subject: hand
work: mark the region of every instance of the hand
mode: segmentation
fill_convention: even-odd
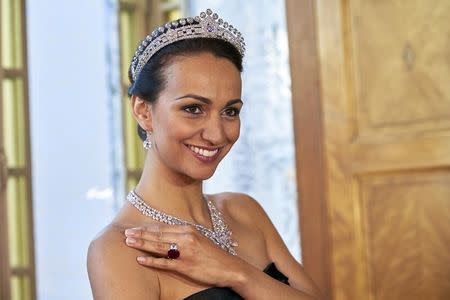
[[[191,279],[207,285],[220,286],[230,286],[230,281],[235,279],[241,260],[235,256],[230,255],[196,230],[193,226],[168,225],[163,224],[146,227],[133,228],[125,230],[126,244],[131,247],[151,253],[153,256],[141,256],[137,258],[138,263],[144,266],[177,272]],[[181,256],[176,259],[168,259],[167,255],[170,245],[176,243]]]

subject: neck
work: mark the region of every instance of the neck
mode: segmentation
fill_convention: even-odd
[[[140,180],[135,189],[137,194],[149,205],[154,208],[164,212],[195,223],[207,225],[209,228],[210,222],[209,211],[203,197],[203,180],[196,180],[175,172],[166,166],[151,150],[147,153],[142,174]]]

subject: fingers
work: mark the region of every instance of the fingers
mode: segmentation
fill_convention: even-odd
[[[191,227],[181,226],[171,226],[169,227],[153,226],[151,227],[144,227],[127,229],[125,232],[126,237],[127,237],[125,241],[128,246],[154,254],[160,257],[167,257],[169,248],[171,244],[175,243],[182,247],[186,250],[193,247],[192,246],[197,240],[197,231]],[[160,229],[172,229],[172,227],[178,227],[173,231],[163,231]]]
[[[150,231],[147,229],[138,229],[132,228],[134,229],[127,229],[125,232],[125,236],[128,238],[132,238],[138,240],[144,240],[153,242],[166,243],[171,243],[178,242],[184,238],[184,236],[192,234],[192,230],[179,230],[178,232],[162,231],[161,230],[155,231]]]
[[[157,256],[167,257],[167,254],[170,247],[170,243],[158,242],[150,241],[142,239],[133,238],[131,237],[127,237],[125,241],[128,246],[145,251],[151,253],[159,255]]]
[[[178,268],[179,261],[175,260],[168,259],[162,258],[148,257],[140,256],[138,257],[137,258],[137,262],[142,265],[144,266],[158,268],[158,269],[171,270],[176,271]]]
[[[189,232],[193,229],[192,226],[186,225],[178,225],[156,224],[146,224],[148,225],[138,227],[130,228],[129,227],[126,231],[125,229],[125,233],[133,231],[137,233],[152,232],[172,232],[177,233]]]

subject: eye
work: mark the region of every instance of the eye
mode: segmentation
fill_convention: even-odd
[[[183,110],[188,113],[193,114],[198,114],[202,113],[202,110],[200,106],[196,105],[191,105],[183,107]]]
[[[240,111],[238,108],[230,107],[231,108],[226,108],[224,111],[225,115],[229,117],[235,117],[239,115]]]

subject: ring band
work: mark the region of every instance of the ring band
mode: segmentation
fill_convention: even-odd
[[[178,249],[178,245],[176,243],[172,243],[168,251],[167,256],[170,259],[177,259],[180,255],[180,253]]]

